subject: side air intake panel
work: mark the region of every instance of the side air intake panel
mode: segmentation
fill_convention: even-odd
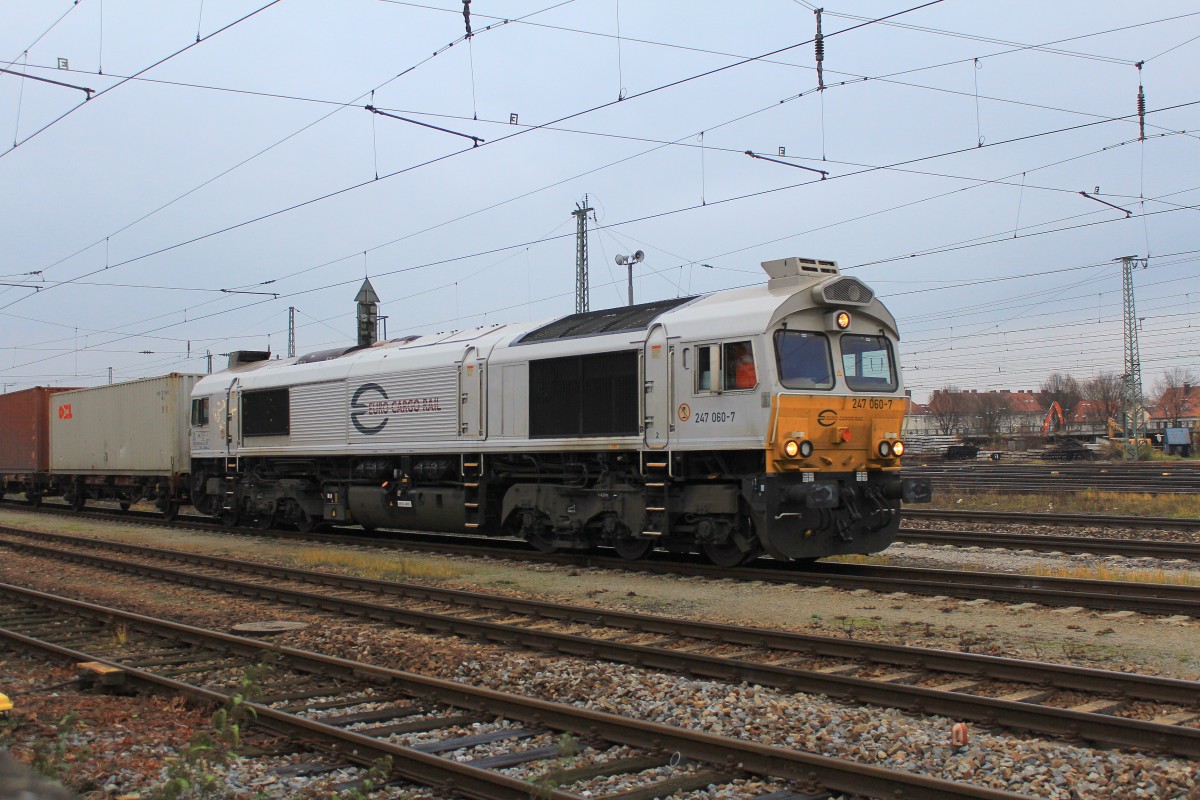
[[[871,303],[874,298],[874,292],[862,282],[852,277],[841,277],[812,288],[814,302],[825,305],[846,305],[865,306]]]

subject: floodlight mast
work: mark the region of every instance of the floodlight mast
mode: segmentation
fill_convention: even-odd
[[[630,256],[620,255],[616,255],[615,260],[616,264],[626,266],[628,271],[627,290],[627,303],[630,307],[634,304],[633,295],[632,275],[634,264],[642,262],[645,256],[644,251],[638,250]]]

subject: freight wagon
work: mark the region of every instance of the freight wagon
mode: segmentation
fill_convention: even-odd
[[[62,495],[76,510],[90,500],[117,500],[123,508],[141,500],[151,501],[170,518],[187,499],[187,477],[190,470],[189,399],[193,386],[203,376],[173,373],[169,375],[92,388],[58,392],[49,397],[49,474],[53,489],[45,493]]]
[[[49,446],[49,399],[52,394],[70,390],[70,387],[37,387],[0,395],[0,489],[4,492],[32,492],[32,496],[39,497],[48,490],[50,453]]]

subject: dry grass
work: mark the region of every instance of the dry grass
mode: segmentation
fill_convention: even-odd
[[[891,563],[891,559],[887,555],[877,554],[865,555],[857,554],[852,555],[843,555],[826,557],[820,560],[850,564],[871,565],[886,565]]]
[[[447,579],[460,577],[460,571],[446,563],[423,559],[388,555],[310,548],[289,556],[296,566],[317,570],[332,569],[362,577],[378,580],[402,580],[410,578]]]
[[[935,489],[932,508],[975,510],[1078,513],[1085,514],[1118,514],[1144,516],[1183,517],[1200,517],[1200,496],[1193,494],[1160,494],[1109,492],[1089,489],[1078,492],[1040,494],[955,491],[952,487]]]
[[[1102,565],[1097,566],[1039,567],[1026,571],[1026,574],[1047,577],[1131,582],[1157,584],[1167,584],[1191,586],[1200,586],[1200,575],[1187,571],[1168,572],[1161,569],[1115,569]]]

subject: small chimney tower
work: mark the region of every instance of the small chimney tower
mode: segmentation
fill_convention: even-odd
[[[367,277],[356,296],[357,308],[357,323],[358,347],[369,347],[376,341],[377,335],[378,305],[379,298]]]

